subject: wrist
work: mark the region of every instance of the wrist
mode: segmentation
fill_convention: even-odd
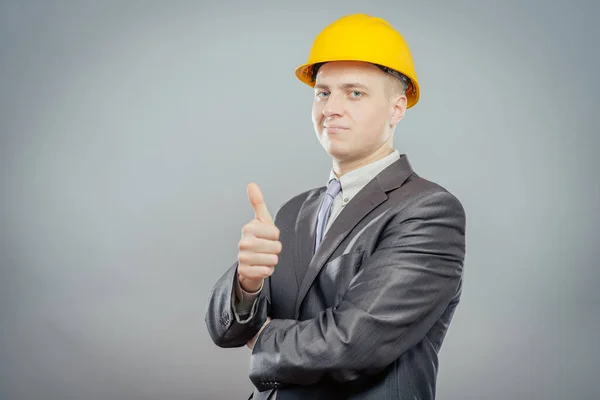
[[[254,294],[258,292],[259,292],[262,287],[263,281],[263,279],[257,279],[259,280],[245,278],[238,275],[238,279],[241,289],[250,294]]]

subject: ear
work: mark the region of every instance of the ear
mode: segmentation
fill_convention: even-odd
[[[406,95],[401,95],[392,99],[392,105],[393,109],[390,121],[390,125],[393,127],[402,120],[406,111],[407,107],[407,99]]]

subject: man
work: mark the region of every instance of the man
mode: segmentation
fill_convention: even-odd
[[[306,191],[284,203],[272,219],[257,184],[248,185],[249,198],[256,217],[243,227],[236,261],[224,274],[211,291],[205,321],[212,339],[219,347],[240,347],[247,344],[252,350],[249,376],[255,387],[252,399],[433,399],[435,395],[438,353],[460,297],[465,246],[465,215],[461,203],[441,186],[420,177],[413,171],[406,156],[393,148],[393,131],[407,109],[418,103],[419,89],[410,52],[402,37],[384,20],[359,13],[341,18],[324,29],[315,40],[307,63],[296,69],[296,76],[315,90],[312,118],[318,139],[333,161],[327,186]]]

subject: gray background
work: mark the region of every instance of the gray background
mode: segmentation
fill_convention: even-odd
[[[0,3],[0,399],[245,399],[251,390],[247,375],[249,348],[222,350],[211,343],[204,324],[204,309],[210,287],[235,259],[241,226],[254,216],[245,192],[248,181],[260,183],[272,213],[294,194],[326,183],[331,161],[317,142],[310,119],[312,91],[294,78],[293,69],[305,61],[314,36],[327,24],[347,13],[365,12],[386,18],[405,36],[413,51],[422,90],[422,101],[409,111],[397,131],[396,148],[408,154],[418,173],[445,186],[462,200],[468,215],[468,249],[463,299],[441,352],[438,399],[598,399],[600,245],[598,134],[591,120],[598,114],[598,1],[477,1],[286,2],[189,2],[53,1]]]

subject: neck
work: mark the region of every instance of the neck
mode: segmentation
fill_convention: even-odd
[[[359,159],[351,160],[333,160],[333,170],[337,177],[339,178],[345,174],[388,156],[394,151],[394,148],[386,146],[383,146],[376,151],[363,158]]]

